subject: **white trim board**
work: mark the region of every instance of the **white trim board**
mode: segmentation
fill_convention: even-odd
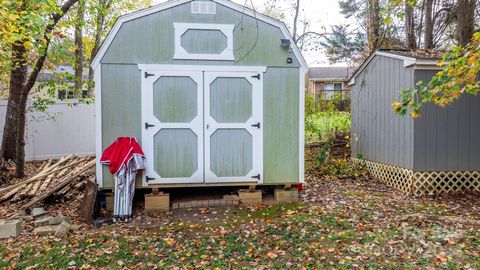
[[[173,65],[151,64],[138,64],[139,70],[143,70],[150,69],[162,71],[204,71],[208,72],[212,71],[227,72],[266,72],[267,68],[266,66],[214,66],[210,65],[206,66],[200,65]]]
[[[103,180],[103,164],[99,162],[102,155],[103,148],[102,141],[102,110],[101,103],[102,105],[101,94],[101,67],[97,67],[94,71],[94,76],[95,86],[94,90],[95,96],[95,130],[96,162],[96,180],[99,188],[103,188],[104,185]]]
[[[157,12],[183,4],[193,1],[191,0],[173,0],[175,1],[170,1],[154,6],[124,15],[118,18],[99,50],[95,56],[91,63],[91,67],[95,70],[99,65],[108,48],[113,41],[123,23]],[[275,19],[254,11],[250,9],[227,0],[211,0],[211,1],[224,6],[258,19],[271,25],[278,27],[281,31],[285,38],[289,39],[292,45],[290,45],[295,56],[301,64],[301,68],[305,73],[308,72],[308,66],[300,51],[294,42],[292,37],[284,23]]]
[[[299,68],[299,74],[300,78],[299,79],[300,94],[299,103],[299,183],[304,183],[304,178],[305,164],[304,166],[305,158],[304,148],[305,146],[305,129],[304,125],[305,109],[305,90],[306,92],[305,82],[306,72]]]
[[[374,57],[378,55],[400,60],[402,60],[405,68],[408,67],[412,67],[415,69],[427,69],[438,70],[443,68],[437,66],[441,59],[426,59],[410,57],[387,52],[385,51],[381,51],[377,50],[369,56],[353,74],[348,81],[348,85],[350,86],[355,84],[355,79],[358,75],[370,62]]]

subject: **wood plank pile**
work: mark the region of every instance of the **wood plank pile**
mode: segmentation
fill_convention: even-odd
[[[0,203],[8,202],[19,205],[18,210],[28,209],[42,202],[50,196],[61,197],[68,193],[72,188],[82,188],[88,176],[94,175],[95,169],[95,159],[92,157],[78,157],[73,155],[69,155],[59,159],[56,163],[51,160],[44,163],[40,168],[37,174],[25,180],[20,181],[4,188],[0,189]]]

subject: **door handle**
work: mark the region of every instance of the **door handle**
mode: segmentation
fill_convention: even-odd
[[[209,129],[209,124],[206,124],[206,129]]]

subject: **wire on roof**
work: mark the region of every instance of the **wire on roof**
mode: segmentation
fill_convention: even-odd
[[[255,9],[255,7],[252,0],[250,0],[250,1],[254,15],[256,27],[256,35],[255,40],[253,45],[247,53],[237,60],[235,60],[235,63],[237,63],[241,61],[251,53],[255,48],[258,42],[259,36],[259,22],[257,17],[257,13]],[[242,24],[243,22],[243,18],[245,11],[245,4],[244,6],[244,10],[242,16]],[[246,4],[246,1],[245,2]]]

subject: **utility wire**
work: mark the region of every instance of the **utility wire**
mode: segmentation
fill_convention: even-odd
[[[250,0],[251,6],[252,4],[252,9],[254,13],[254,15],[256,26],[256,34],[255,41],[253,45],[247,53],[237,60],[235,60],[235,63],[237,63],[241,61],[251,53],[255,48],[258,42],[259,36],[259,22],[257,17],[257,13],[255,9],[255,7],[252,0]],[[243,21],[243,18],[242,19]]]

